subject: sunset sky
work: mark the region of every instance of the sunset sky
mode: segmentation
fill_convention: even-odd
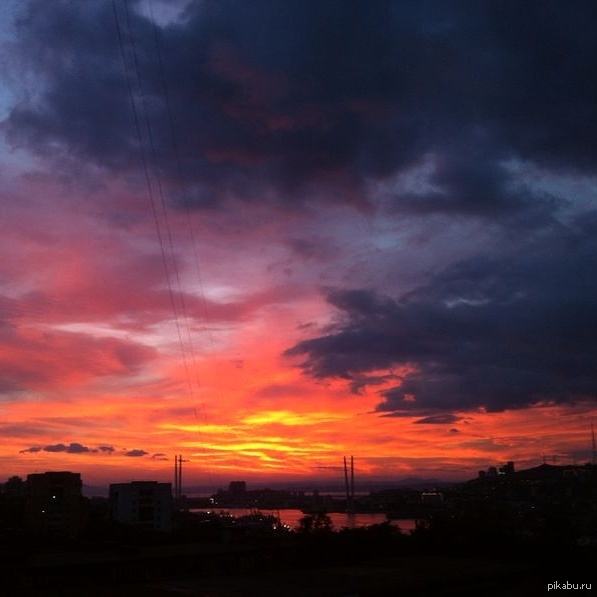
[[[185,457],[185,483],[217,489],[241,478],[254,487],[271,483],[342,482],[342,457],[354,455],[357,486],[412,477],[468,479],[482,469],[514,459],[519,469],[547,462],[583,463],[592,459],[591,428],[597,412],[597,2],[521,2],[297,0],[92,0],[5,0],[0,9],[0,484],[10,476],[61,469],[80,472],[87,486],[144,478],[171,481],[175,453]]]

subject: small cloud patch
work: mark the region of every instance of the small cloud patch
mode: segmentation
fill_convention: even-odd
[[[124,455],[128,457],[140,457],[144,456],[148,454],[149,453],[144,450],[140,449],[131,449],[133,450],[128,450],[124,451]]]
[[[457,422],[462,418],[452,414],[440,414],[438,415],[433,415],[422,418],[415,421],[414,420],[414,424],[449,424]]]

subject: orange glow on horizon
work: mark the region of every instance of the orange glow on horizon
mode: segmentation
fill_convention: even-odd
[[[4,477],[58,469],[81,472],[87,485],[103,485],[120,480],[150,478],[171,480],[173,455],[185,455],[185,482],[192,486],[225,485],[239,477],[255,483],[338,479],[343,456],[353,455],[359,483],[410,477],[467,479],[479,470],[514,459],[518,467],[537,465],[546,457],[563,464],[590,459],[590,421],[597,413],[593,404],[544,404],[503,412],[457,411],[449,423],[418,422],[426,417],[405,415],[418,405],[416,397],[407,396],[401,417],[379,410],[384,391],[397,386],[417,368],[408,363],[390,370],[371,371],[363,379],[311,378],[299,368],[302,358],[283,356],[289,347],[332,330],[337,313],[322,297],[320,286],[338,283],[332,267],[297,267],[286,248],[266,237],[272,257],[260,249],[261,233],[275,227],[275,234],[286,239],[283,217],[217,242],[215,214],[203,214],[198,224],[204,242],[206,293],[202,291],[187,262],[193,249],[185,244],[181,251],[181,276],[186,285],[174,294],[185,296],[186,316],[172,311],[151,223],[147,218],[132,219],[131,230],[119,236],[109,225],[96,232],[91,214],[81,214],[78,227],[55,221],[56,230],[50,233],[36,220],[36,232],[10,230],[11,243],[24,236],[20,258],[7,255],[5,269],[14,280],[13,299],[5,298],[11,324],[2,329],[7,339],[0,347],[0,365],[8,380],[6,397],[0,404],[2,440],[0,462]],[[178,231],[188,223],[177,213],[171,225]],[[56,188],[52,200],[64,201]]]

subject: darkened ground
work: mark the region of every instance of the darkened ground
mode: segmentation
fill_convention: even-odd
[[[143,595],[154,597],[170,595],[185,595],[199,597],[263,596],[364,597],[391,595],[438,596],[527,596],[548,594],[547,584],[556,580],[591,583],[591,569],[588,561],[570,568],[562,563],[554,568],[553,563],[549,563],[455,556],[418,556],[388,557],[371,562],[313,568],[278,570],[268,568],[249,572],[212,575],[189,574],[155,580],[92,584],[86,584],[81,578],[76,584],[53,587],[22,588],[7,594],[36,597],[49,596],[74,597],[84,595],[89,597]]]
[[[290,531],[262,516],[235,519],[214,515],[208,517],[179,512],[169,533],[113,522],[108,515],[105,500],[90,508],[85,528],[78,536],[32,530],[23,525],[23,499],[5,493],[0,502],[0,597],[101,597],[183,595],[199,597],[258,596],[370,597],[388,595],[443,596],[524,596],[558,594],[547,585],[592,583],[597,563],[597,485],[592,465],[583,477],[541,480],[512,476],[468,483],[447,493],[447,501],[421,521],[410,535],[389,522],[362,528],[333,529],[329,516],[322,512],[304,516],[297,531]]]
[[[429,556],[382,559],[373,563],[285,572],[265,571],[256,574],[206,579],[184,578],[138,587],[143,595],[185,595],[219,597],[251,595],[276,596],[344,596],[423,595],[435,596],[446,595],[501,595],[524,596],[539,594],[543,585],[536,570],[528,564],[468,558]]]
[[[450,530],[450,535],[429,528],[408,537],[389,524],[372,527],[334,532],[329,529],[280,535],[257,533],[224,535],[224,541],[190,542],[181,537],[158,540],[149,536],[126,536],[119,541],[100,544],[56,545],[46,542],[17,546],[15,552],[3,544],[1,595],[31,597],[99,597],[185,595],[199,597],[258,596],[359,596],[405,595],[438,596],[445,595],[522,596],[547,594],[548,582],[591,583],[597,552],[594,546],[577,546],[557,537],[520,541],[506,535],[489,534],[471,539]]]

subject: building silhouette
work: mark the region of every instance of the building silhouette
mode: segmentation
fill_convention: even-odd
[[[231,481],[229,484],[228,493],[234,496],[241,496],[245,495],[247,490],[245,481]]]
[[[47,472],[38,474],[31,474],[27,476],[26,488],[25,525],[30,531],[42,533],[56,534],[74,538],[78,537],[84,529],[87,517],[84,499],[82,495],[82,482],[80,473],[64,472]]]
[[[110,510],[112,520],[125,524],[163,531],[169,531],[172,527],[173,504],[171,483],[159,483],[155,481],[135,481],[130,483],[111,484],[109,488]]]

